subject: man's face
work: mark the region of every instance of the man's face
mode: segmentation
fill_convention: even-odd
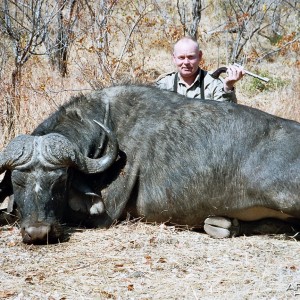
[[[183,78],[193,77],[196,73],[198,69],[200,59],[201,59],[202,55],[197,46],[193,41],[187,40],[182,40],[184,41],[180,41],[174,46],[173,60],[176,66],[178,71]]]

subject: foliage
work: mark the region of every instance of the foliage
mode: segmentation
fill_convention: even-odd
[[[6,121],[9,127],[9,131],[15,131],[15,123],[18,122],[18,118],[20,114],[21,105],[22,73],[22,69],[25,63],[34,55],[42,55],[42,47],[46,39],[49,25],[56,14],[60,11],[61,7],[55,6],[52,1],[38,0],[25,0],[25,2],[4,0],[0,7],[0,12],[1,28],[5,35],[10,39],[12,47],[14,60],[14,68],[11,74],[11,84],[12,88],[10,89],[6,104],[7,119]]]
[[[257,0],[251,1],[231,0],[221,2],[220,20],[221,24],[216,27],[216,29],[211,31],[211,34],[225,34],[229,46],[227,59],[230,63],[239,60],[246,59],[249,52],[253,51],[253,41],[258,41],[255,45],[260,47],[263,52],[269,52],[276,43],[284,39],[285,35],[289,34],[291,29],[289,25],[294,24],[297,28],[299,25],[299,21],[297,21],[299,17],[300,3],[296,1],[276,0]],[[299,34],[295,40],[299,42]]]
[[[173,67],[170,55],[173,43],[186,33],[191,33],[190,29],[199,21],[199,25],[194,29],[205,55],[200,66],[213,69],[234,59],[245,62],[250,70],[259,62],[257,73],[262,69],[262,63],[280,64],[297,70],[300,66],[299,51],[299,2],[289,0],[271,0],[239,1],[233,0],[222,2],[214,0],[191,1],[179,0],[175,2],[151,0],[26,0],[22,1],[4,0],[0,5],[0,87],[2,92],[0,98],[0,124],[2,128],[1,145],[5,139],[24,131],[29,132],[47,114],[69,98],[72,94],[122,82],[135,82],[150,83],[162,73],[171,71]],[[280,73],[274,74],[270,72],[274,81],[265,86],[259,81],[252,79],[247,88],[254,95],[258,91],[275,90],[283,86],[288,87],[290,81]],[[268,70],[271,65],[264,65],[264,69]],[[196,9],[193,14],[192,7],[197,4]]]
[[[285,79],[278,77],[271,76],[269,72],[265,71],[261,72],[258,71],[257,74],[263,77],[269,78],[271,80],[267,83],[262,81],[256,78],[252,77],[251,76],[248,80],[247,89],[250,93],[251,94],[258,93],[256,92],[270,91],[280,89],[289,84],[289,81]]]

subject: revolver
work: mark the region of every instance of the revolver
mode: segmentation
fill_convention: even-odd
[[[212,77],[216,79],[220,76],[221,73],[226,73],[227,71],[227,67],[221,67],[219,68],[211,74]],[[269,82],[269,78],[263,77],[248,71],[244,69],[245,73],[251,76],[261,80],[265,82]],[[239,67],[243,67],[240,64],[236,63],[233,64],[233,65]]]

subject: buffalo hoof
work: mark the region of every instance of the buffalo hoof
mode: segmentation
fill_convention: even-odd
[[[204,231],[209,235],[214,238],[226,238],[235,236],[239,235],[240,231],[240,227],[239,223],[237,219],[231,219],[223,217],[212,216],[214,217],[208,217],[204,222]]]

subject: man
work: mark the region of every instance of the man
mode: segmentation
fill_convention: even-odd
[[[190,37],[184,37],[174,44],[173,61],[177,68],[177,72],[168,73],[168,74],[160,76],[156,82],[156,86],[162,89],[173,91],[191,98],[207,99],[221,101],[237,102],[236,96],[234,90],[234,84],[244,76],[244,69],[233,66],[229,66],[227,72],[227,76],[224,80],[220,79],[215,79],[206,71],[199,68],[199,63],[202,57],[202,52],[200,51],[198,42],[194,39]]]

